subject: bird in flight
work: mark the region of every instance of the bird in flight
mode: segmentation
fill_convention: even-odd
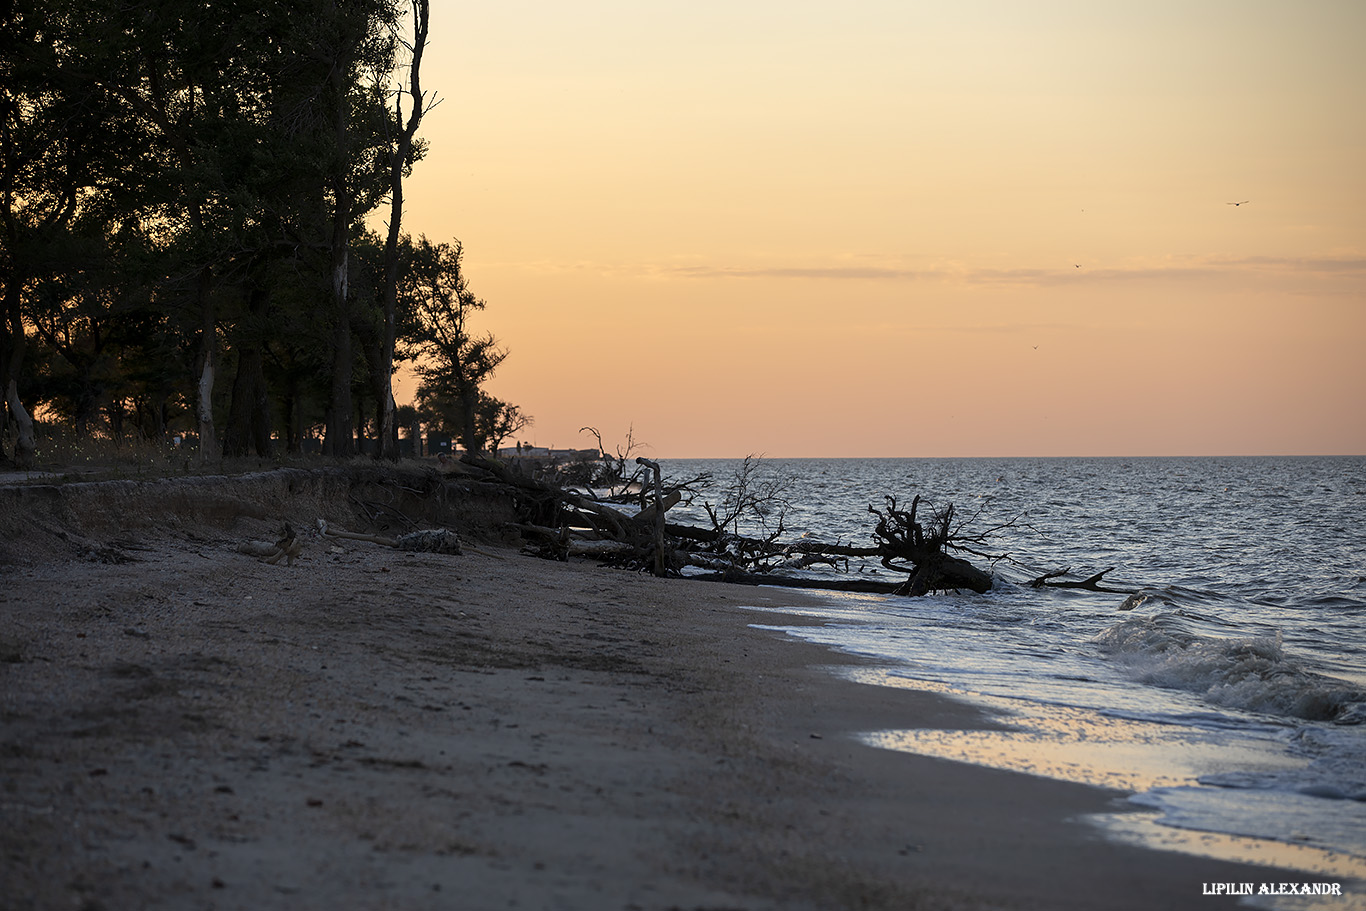
[[[1239,206],[1247,203],[1251,200],[1244,200],[1237,202],[1231,202],[1227,203],[1228,205]]]

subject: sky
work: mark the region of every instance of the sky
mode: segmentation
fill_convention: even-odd
[[[1366,54],[1366,5],[1357,0],[1077,2],[786,0],[432,3],[432,37],[422,79],[442,100],[422,125],[431,148],[406,185],[405,231],[464,243],[466,277],[487,306],[477,321],[511,352],[487,390],[535,418],[518,439],[560,449],[595,445],[582,426],[598,428],[609,451],[631,435],[655,457],[896,457],[1366,454]]]

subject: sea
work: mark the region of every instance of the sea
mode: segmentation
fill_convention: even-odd
[[[787,501],[781,539],[873,544],[874,508],[885,509],[890,495],[902,510],[919,494],[922,510],[952,504],[963,534],[985,536],[966,557],[995,576],[991,591],[936,593],[920,598],[811,591],[819,606],[796,611],[820,623],[790,626],[779,616],[756,615],[755,625],[869,659],[844,673],[866,684],[939,693],[990,712],[1002,731],[884,730],[857,732],[870,745],[1114,789],[1135,810],[1088,819],[1109,837],[1146,846],[1294,869],[1308,882],[1342,882],[1343,897],[1251,896],[1250,904],[1273,908],[1366,908],[1366,515],[1366,457],[1218,458],[782,459],[660,460],[666,481],[711,475],[712,492],[670,512],[671,520],[708,524],[700,502],[720,503],[720,491],[743,477],[749,491],[777,481]],[[795,572],[834,579],[904,580],[868,560]],[[1101,584],[1118,592],[1030,586],[1028,581],[1060,570],[1076,581],[1108,569]],[[770,511],[763,521],[772,532],[778,516]]]

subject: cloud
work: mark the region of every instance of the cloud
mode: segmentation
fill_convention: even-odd
[[[927,281],[990,285],[1052,286],[1081,282],[1189,281],[1255,272],[1288,275],[1334,277],[1366,274],[1366,257],[1176,257],[1153,263],[1138,262],[1114,267],[1091,268],[1082,263],[1056,268],[1024,268],[1002,269],[965,267],[955,263],[916,268],[891,265],[763,266],[698,265],[660,267],[652,271],[658,276],[705,280],[730,279],[785,279],[851,281]]]
[[[995,288],[1100,288],[1127,285],[1244,281],[1323,282],[1312,290],[1316,294],[1359,293],[1329,289],[1328,282],[1342,287],[1344,281],[1366,281],[1366,256],[1350,255],[1291,257],[1176,256],[1128,261],[1116,265],[1064,264],[1053,267],[994,268],[974,266],[960,259],[910,263],[911,259],[868,255],[836,258],[824,264],[808,265],[655,262],[559,261],[554,260],[485,262],[480,265],[548,275],[591,275],[614,280],[681,281],[797,281],[886,283]]]
[[[756,278],[894,280],[914,280],[937,277],[935,272],[898,268],[870,266],[782,267],[759,267],[703,266],[674,266],[659,271],[677,277],[706,279],[721,278],[751,279]]]
[[[1346,256],[1344,257],[1250,257],[1239,259],[1220,260],[1231,266],[1265,269],[1280,271],[1337,274],[1366,273],[1366,257],[1358,256]]]

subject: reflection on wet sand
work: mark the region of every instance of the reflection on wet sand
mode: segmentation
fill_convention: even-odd
[[[1201,777],[1234,770],[1258,772],[1302,767],[1308,760],[1292,755],[1279,740],[1265,733],[1233,738],[1196,728],[1103,714],[1093,710],[970,694],[939,683],[907,679],[874,669],[860,668],[846,673],[862,683],[936,692],[988,710],[1005,730],[887,730],[863,734],[859,739],[873,746],[1140,794],[1160,789],[1198,787]],[[1366,879],[1366,861],[1353,855],[1265,838],[1244,837],[1176,826],[1152,813],[1126,812],[1088,818],[1118,840],[1149,847],[1226,860],[1286,868],[1343,879]],[[1334,899],[1337,911],[1354,906],[1342,904],[1346,896]],[[1277,902],[1276,908],[1315,906]]]

